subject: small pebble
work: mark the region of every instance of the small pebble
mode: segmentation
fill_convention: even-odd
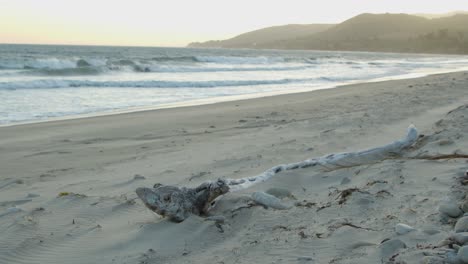
[[[458,258],[464,263],[468,263],[468,246],[464,246],[460,248],[457,255],[458,255]]]
[[[340,184],[343,185],[347,184],[352,181],[347,177],[344,177],[341,182]]]
[[[438,144],[441,146],[444,146],[453,144],[454,142],[451,140],[444,139],[439,141],[438,140]]]
[[[452,239],[458,243],[462,244],[468,243],[468,232],[459,232],[461,233],[456,233],[452,235],[451,236]]]
[[[463,263],[459,258],[457,254],[453,251],[448,251],[446,255],[446,262],[443,263],[446,264],[444,263],[454,264],[463,264]]]
[[[421,231],[424,232],[426,234],[430,235],[434,235],[440,233],[440,231],[434,228],[427,228]]]
[[[356,248],[371,246],[375,246],[375,244],[370,242],[364,241],[359,241],[354,243],[349,247],[352,249],[358,249]]]
[[[439,208],[439,212],[440,212],[453,218],[459,217],[462,213],[463,213],[459,207],[456,203],[448,202],[444,202],[440,204]]]
[[[430,256],[426,256],[422,259],[421,264],[445,264],[444,259],[438,257]]]
[[[395,230],[397,234],[402,235],[413,231],[417,229],[405,224],[400,223],[395,226]]]
[[[254,201],[258,204],[280,210],[290,209],[293,206],[289,205],[283,204],[281,200],[274,196],[263,192],[253,192],[251,196]]]
[[[468,213],[468,200],[464,200],[466,201],[463,201],[460,207],[461,207],[461,209],[464,213]]]
[[[465,217],[460,218],[456,223],[454,230],[456,233],[467,232],[468,232],[468,216],[463,216]]]
[[[440,214],[440,220],[439,218],[440,223],[445,224],[443,225],[452,224],[453,222],[453,218],[450,217],[444,214]]]
[[[142,180],[146,179],[144,176],[137,174],[135,175],[134,176],[134,180]]]
[[[388,258],[396,254],[399,250],[407,247],[406,244],[399,239],[391,239],[384,242],[379,246],[380,250],[380,254],[382,258]]]
[[[449,238],[447,238],[437,243],[436,246],[437,247],[442,248],[440,247],[445,247],[445,246],[453,244],[453,239]]]

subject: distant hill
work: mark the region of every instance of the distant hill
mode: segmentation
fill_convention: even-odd
[[[191,47],[249,48],[294,49],[336,50],[365,51],[404,52],[429,53],[441,53],[468,54],[468,14],[457,14],[456,15],[430,19],[415,15],[401,14],[362,14],[335,25],[290,25],[263,29],[243,34],[227,40],[190,44]],[[288,27],[296,27],[295,30],[288,31]]]
[[[289,24],[291,25],[275,26],[261,29],[241,34],[233,38],[225,40],[218,40],[203,42],[202,43],[198,42],[190,43],[188,47],[205,47],[228,48],[258,48],[267,47],[271,44],[279,41],[293,39],[303,37],[326,30],[335,25],[333,24],[312,24],[308,25],[294,24]]]

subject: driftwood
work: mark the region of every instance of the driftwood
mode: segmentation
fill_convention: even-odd
[[[171,221],[180,222],[184,220],[192,214],[203,216],[207,214],[209,208],[216,198],[230,191],[226,181],[220,179],[220,180],[213,182],[206,182],[195,188],[188,188],[156,184],[153,188],[137,188],[136,192],[139,197],[149,209],[164,217],[168,217]]]
[[[282,171],[293,170],[301,168],[316,167],[325,170],[332,170],[342,168],[374,163],[401,155],[404,149],[409,147],[417,141],[418,137],[417,129],[411,125],[408,129],[406,137],[402,139],[386,145],[362,151],[345,153],[333,154],[318,158],[308,159],[301,162],[279,165],[275,166],[256,176],[238,179],[220,179],[203,183],[195,188],[180,187],[157,184],[151,188],[138,188],[136,192],[138,196],[149,209],[164,217],[168,217],[171,221],[180,222],[184,220],[192,214],[203,216],[207,215],[209,209],[214,203],[217,198],[229,192],[244,190],[269,179]],[[268,206],[267,196],[261,196],[262,200],[262,204]],[[277,201],[270,201],[273,204]]]
[[[449,154],[431,155],[424,155],[412,157],[408,157],[411,159],[433,160],[454,159],[468,159],[468,154],[464,154],[454,153],[453,154]]]

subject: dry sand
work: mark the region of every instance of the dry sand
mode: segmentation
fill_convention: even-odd
[[[456,219],[440,214],[437,206],[447,198],[452,204],[462,203],[466,190],[458,181],[468,166],[467,159],[426,160],[405,158],[389,160],[376,164],[324,172],[312,168],[283,173],[244,192],[225,195],[212,211],[212,215],[224,215],[227,219],[222,232],[213,222],[194,216],[179,224],[170,222],[149,211],[136,197],[134,191],[137,187],[150,186],[157,182],[182,186],[191,186],[220,177],[236,178],[255,175],[274,165],[298,161],[331,153],[358,150],[387,143],[403,137],[407,126],[413,122],[424,136],[415,148],[404,156],[468,153],[468,72],[459,72],[414,79],[352,85],[333,89],[200,106],[175,108],[98,117],[13,126],[0,128],[0,263],[385,263],[393,260],[397,263],[418,263],[426,256],[441,250],[431,248],[448,236]],[[290,190],[297,200],[285,198],[284,203],[297,203],[289,210],[266,209],[260,206],[232,211],[235,207],[245,204],[249,194],[255,191],[264,191],[273,186]],[[399,222],[418,229],[399,236],[394,229]],[[340,193],[347,189],[355,189],[341,201]]]

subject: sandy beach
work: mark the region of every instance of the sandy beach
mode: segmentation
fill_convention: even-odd
[[[440,205],[468,210],[467,188],[459,182],[468,167],[467,158],[445,158],[430,160],[417,157],[468,154],[468,72],[457,72],[412,79],[350,85],[331,89],[206,105],[154,110],[106,116],[0,127],[0,263],[335,263],[438,263],[451,254],[448,246],[439,244],[452,235],[455,224],[463,212],[452,218],[438,209]],[[136,196],[134,189],[160,183],[181,186],[195,186],[205,181],[221,178],[238,178],[255,175],[275,165],[299,161],[332,153],[355,151],[386,144],[403,137],[409,124],[414,124],[422,135],[420,140],[400,158],[386,160],[379,163],[329,171],[308,168],[279,174],[270,180],[242,192],[225,195],[211,211],[226,218],[222,228],[201,217],[193,216],[181,223],[173,223],[149,211]],[[259,206],[241,209],[254,191],[265,191],[274,187],[292,192],[282,201],[293,206],[285,211]],[[399,223],[415,228],[398,234],[395,228]],[[344,190],[351,190],[349,195],[342,195]]]

